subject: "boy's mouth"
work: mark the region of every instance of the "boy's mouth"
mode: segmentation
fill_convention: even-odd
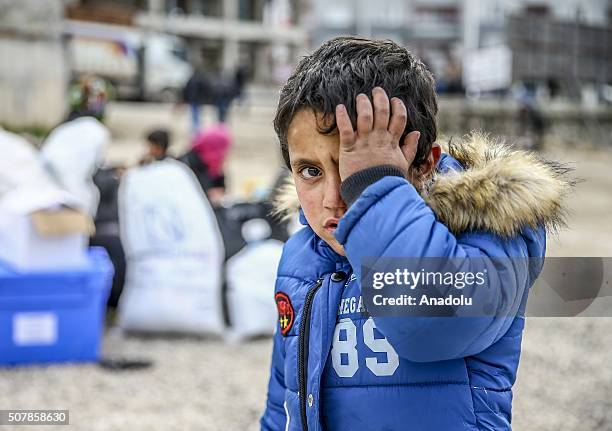
[[[324,229],[329,232],[332,233],[334,232],[338,225],[339,219],[335,218],[331,218],[327,219],[324,225]]]

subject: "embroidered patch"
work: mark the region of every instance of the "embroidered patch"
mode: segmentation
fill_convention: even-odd
[[[290,331],[293,325],[295,316],[295,312],[288,295],[282,292],[278,292],[275,296],[275,299],[279,318],[279,322],[281,333],[284,337]]]

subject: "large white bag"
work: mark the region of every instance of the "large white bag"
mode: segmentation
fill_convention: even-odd
[[[277,321],[277,312],[274,300],[274,289],[278,265],[282,254],[283,242],[271,239],[251,242],[238,253],[228,260],[226,270],[228,306],[232,328],[232,335],[238,339],[242,339],[259,335],[269,335],[273,334]]]
[[[119,191],[119,215],[121,238],[125,250],[127,263],[126,283],[119,303],[119,325],[124,329],[133,331],[193,333],[197,334],[220,333],[223,329],[223,318],[221,304],[222,267],[224,256],[223,244],[215,216],[196,179],[188,168],[180,162],[167,159],[128,171],[123,178]]]
[[[110,132],[105,126],[93,117],[81,117],[63,124],[54,129],[46,139],[41,150],[42,157],[47,167],[60,186],[69,192],[78,200],[80,207],[92,217],[95,216],[99,202],[99,191],[93,182],[93,176],[95,172],[103,163],[106,148],[110,141]]]

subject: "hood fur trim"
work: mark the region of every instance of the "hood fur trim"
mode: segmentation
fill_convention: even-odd
[[[442,148],[464,167],[463,171],[450,170],[445,173],[437,173],[434,182],[423,195],[424,200],[431,208],[439,220],[455,234],[471,231],[488,231],[503,237],[513,237],[526,227],[544,226],[548,230],[556,230],[565,224],[565,199],[575,182],[569,178],[570,168],[561,164],[545,160],[534,153],[514,149],[498,140],[493,140],[483,133],[471,133],[458,142],[450,142]],[[274,213],[281,216],[289,216],[300,209],[294,185],[291,178],[276,195]]]

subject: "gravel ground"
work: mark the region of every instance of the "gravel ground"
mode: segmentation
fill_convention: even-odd
[[[146,339],[123,336],[112,329],[104,339],[104,356],[109,358],[142,359],[153,361],[151,368],[135,371],[112,371],[96,365],[60,365],[44,367],[26,367],[0,370],[0,388],[3,409],[20,408],[70,409],[70,430],[96,431],[125,430],[135,431],[198,430],[256,430],[258,418],[263,407],[271,342],[267,339],[252,341],[243,345],[234,345],[217,340],[191,338],[173,339]],[[61,426],[44,426],[44,430],[67,429]]]
[[[136,371],[111,371],[95,365],[63,365],[0,369],[0,408],[43,409],[70,409],[71,430],[95,431],[100,430],[255,430],[264,404],[271,344],[269,339],[256,340],[239,345],[211,339],[147,339],[126,337],[112,328],[104,338],[104,354],[108,357],[152,360],[153,367]],[[612,430],[612,318],[530,318],[527,323],[523,344],[523,355],[516,385],[513,415],[514,430],[539,430]],[[570,228],[549,241],[549,256],[612,256],[612,227],[610,221],[612,177],[609,173],[612,162],[612,152],[554,148],[548,154],[564,160],[576,162],[577,174],[586,181],[579,185],[571,200]],[[231,123],[236,137],[236,143],[229,161],[228,171],[232,177],[231,190],[237,196],[249,181],[268,182],[276,172],[269,166],[280,166],[270,125],[271,109],[255,108],[247,112],[235,114]],[[111,106],[109,120],[116,142],[109,152],[109,160],[129,163],[137,160],[142,148],[139,138],[152,125],[166,124],[176,133],[176,152],[185,147],[186,112],[174,112],[169,107],[122,104]],[[67,429],[48,426],[44,430]]]

